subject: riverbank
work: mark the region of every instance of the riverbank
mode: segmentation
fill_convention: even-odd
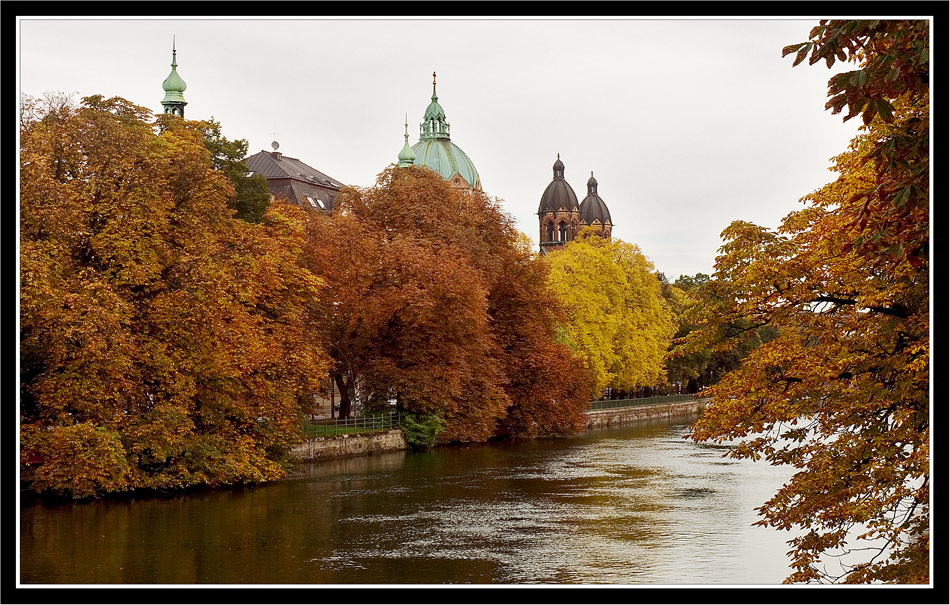
[[[656,422],[667,421],[671,423],[699,415],[704,410],[710,399],[699,399],[691,401],[663,403],[598,410],[587,411],[588,419],[587,429],[601,428],[636,424],[646,422]]]
[[[408,444],[398,428],[389,431],[308,439],[293,450],[294,457],[303,462],[313,462],[374,454],[408,450]],[[691,401],[653,404],[588,411],[587,430],[637,424],[641,423],[674,422],[696,416],[705,409],[708,398]]]
[[[409,445],[399,428],[384,431],[359,434],[346,434],[310,439],[294,448],[292,453],[298,460],[311,462],[388,452],[407,450]]]

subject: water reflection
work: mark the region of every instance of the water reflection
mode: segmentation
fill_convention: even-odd
[[[723,459],[722,449],[683,440],[684,426],[642,426],[598,430],[570,439],[441,448],[427,453],[378,455],[310,465],[285,481],[252,489],[219,490],[169,498],[51,506],[27,503],[21,509],[21,581],[26,583],[433,584],[447,583],[714,584],[779,583],[787,574],[785,534],[752,526],[759,506],[787,479],[787,471],[759,463]]]

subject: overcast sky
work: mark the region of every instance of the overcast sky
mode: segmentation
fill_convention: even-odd
[[[179,73],[186,83],[186,118],[220,120],[226,137],[247,139],[250,153],[270,149],[275,135],[282,151],[347,184],[368,187],[402,149],[404,121],[408,113],[410,145],[418,141],[420,122],[432,92],[432,71],[436,71],[439,101],[451,125],[452,140],[475,162],[485,192],[500,199],[523,232],[538,242],[537,207],[559,152],[568,181],[581,201],[592,170],[614,221],[614,237],[636,244],[667,277],[712,272],[722,229],[736,218],[775,228],[786,214],[801,207],[799,199],[832,179],[829,158],[845,150],[860,120],[846,122],[824,109],[830,71],[823,64],[792,66],[792,57],[781,58],[783,46],[805,40],[816,19],[430,19],[144,19],[22,19],[19,24],[19,91],[37,97],[48,91],[118,96],[161,112],[162,82],[170,71],[172,39],[175,35]]]

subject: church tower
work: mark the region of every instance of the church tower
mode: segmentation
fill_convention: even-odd
[[[161,103],[164,108],[164,113],[170,113],[178,116],[184,118],[184,109],[187,104],[183,96],[186,86],[184,81],[177,72],[177,64],[174,37],[173,39],[173,57],[171,65],[172,71],[164,81],[162,86],[165,91],[165,95]]]
[[[538,211],[540,230],[540,246],[543,253],[563,248],[565,244],[575,238],[580,226],[580,209],[575,192],[563,176],[565,167],[558,154],[557,159],[553,166],[553,178],[542,194]]]
[[[611,235],[612,223],[609,211],[605,202],[599,195],[597,191],[598,184],[593,175],[593,170],[587,184],[588,193],[579,206],[580,217],[582,226],[592,226],[597,229],[600,236],[610,240]]]
[[[593,226],[601,237],[610,239],[613,225],[607,205],[597,192],[598,184],[591,171],[591,176],[587,183],[588,193],[582,202],[578,204],[576,195],[564,176],[564,165],[559,156],[553,167],[553,179],[542,194],[538,211],[540,232],[539,239],[542,254],[561,249],[569,242],[575,239],[580,230],[587,226]]]

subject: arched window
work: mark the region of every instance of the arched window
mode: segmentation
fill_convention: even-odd
[[[559,241],[567,241],[567,225],[562,221],[559,225]]]

